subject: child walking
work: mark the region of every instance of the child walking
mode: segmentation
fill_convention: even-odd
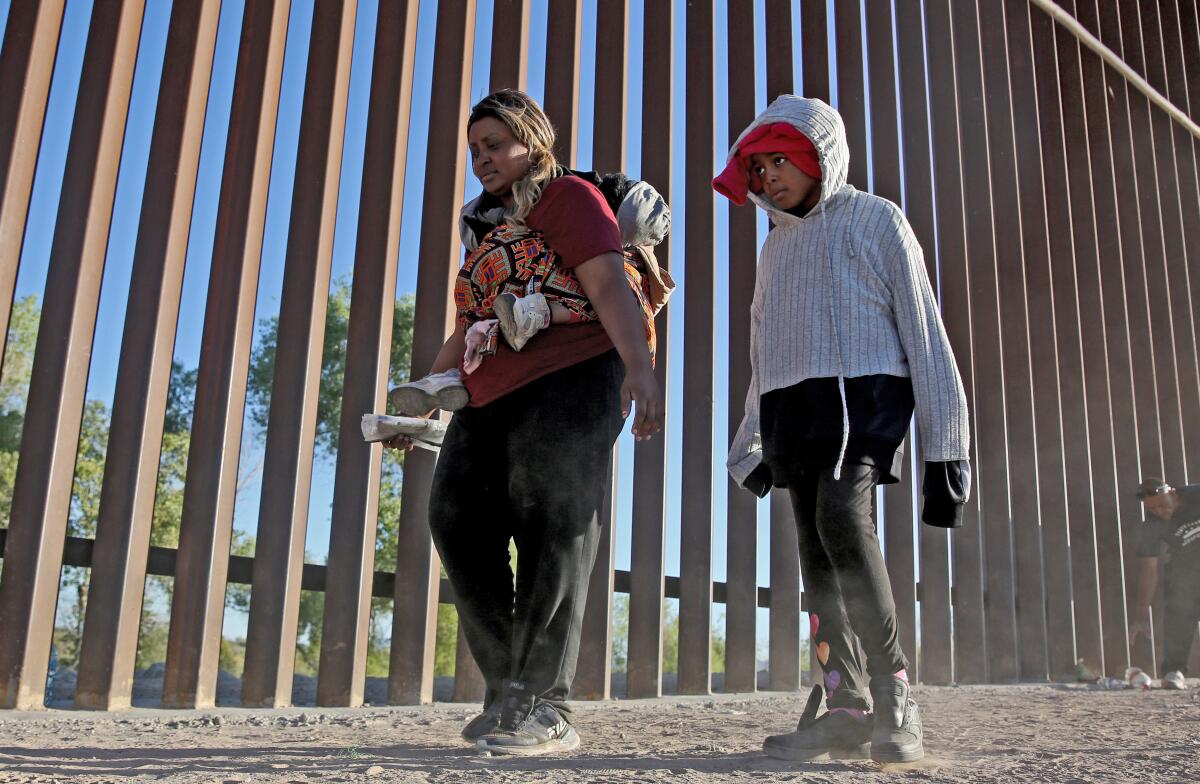
[[[906,678],[908,663],[898,639],[895,607],[872,516],[876,485],[897,482],[903,466],[902,443],[915,409],[925,470],[923,520],[932,526],[957,527],[969,490],[969,431],[964,391],[924,267],[921,250],[901,210],[891,202],[855,189],[846,182],[849,154],[841,115],[823,101],[783,94],[739,136],[713,188],[740,206],[748,198],[768,212],[775,226],[760,251],[751,318],[751,380],[743,419],[728,456],[728,469],[737,483],[762,497],[773,486],[788,490],[798,526],[799,555],[816,651],[825,685],[815,687],[796,731],[766,738],[764,752],[793,761],[868,755],[879,762],[913,761],[923,756],[922,724]],[[823,697],[828,710],[818,717]]]

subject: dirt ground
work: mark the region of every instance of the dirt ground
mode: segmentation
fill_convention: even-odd
[[[879,766],[869,762],[799,764],[770,760],[759,752],[763,735],[788,730],[799,715],[802,694],[719,695],[577,704],[577,724],[584,742],[575,753],[532,760],[484,756],[458,739],[459,728],[472,715],[474,706],[454,704],[398,708],[174,711],[141,708],[118,714],[68,711],[0,712],[0,782],[84,781],[267,782],[358,781],[383,782],[657,782],[847,782],[855,781],[1022,782],[1200,782],[1200,692],[1132,691],[1049,685],[1018,686],[918,687],[915,691],[925,719],[927,758],[911,766]]]

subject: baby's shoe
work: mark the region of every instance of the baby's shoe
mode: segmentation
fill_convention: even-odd
[[[502,293],[493,301],[493,309],[499,321],[500,330],[507,344],[515,351],[520,351],[535,334],[550,325],[551,315],[549,304],[543,294],[537,293],[519,298],[511,293]]]

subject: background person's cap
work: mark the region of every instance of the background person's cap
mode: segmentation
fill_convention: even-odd
[[[1136,495],[1138,499],[1143,499],[1147,497],[1162,494],[1171,491],[1173,488],[1161,478],[1155,477],[1148,477],[1143,479],[1139,485]]]

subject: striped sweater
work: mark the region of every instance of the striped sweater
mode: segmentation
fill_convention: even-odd
[[[876,374],[911,377],[922,458],[930,462],[968,459],[969,431],[965,394],[926,273],[921,249],[902,211],[892,202],[857,190],[846,182],[849,154],[841,115],[822,101],[783,94],[744,131],[729,153],[731,160],[744,136],[761,124],[787,122],[809,137],[817,149],[823,174],[820,202],[802,219],[781,210],[760,193],[749,197],[769,214],[775,226],[761,249],[751,316],[751,381],[745,404],[745,416],[733,440],[726,464],[733,478],[741,485],[762,460],[759,408],[761,394],[819,377],[851,378]]]

